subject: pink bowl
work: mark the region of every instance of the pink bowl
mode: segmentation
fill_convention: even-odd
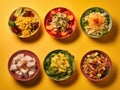
[[[49,35],[57,39],[63,39],[68,37],[72,35],[76,28],[76,19],[74,14],[69,10],[63,7],[59,7],[55,8],[49,11],[45,17],[44,24],[45,29]],[[70,29],[68,29],[68,31],[69,33],[65,35],[61,35],[61,30],[56,29],[58,30],[56,31],[54,31],[53,28],[49,30],[47,27],[49,24],[50,26],[50,21],[51,23],[54,15],[52,13],[54,12],[56,14],[60,13],[64,14],[62,13],[66,14],[66,19],[67,17],[67,16],[71,15],[73,17],[72,21],[71,19],[69,25],[70,25]]]
[[[15,52],[10,58],[8,64],[8,69],[13,78],[17,79],[15,80],[24,81],[28,81],[34,79],[38,74],[40,69],[40,65],[38,57],[32,52],[27,50],[22,50]],[[13,58],[17,55],[19,54],[22,54],[27,55],[35,59],[36,61],[36,68],[35,66],[36,70],[32,76],[27,78],[21,78],[16,75],[15,72],[11,71],[10,72],[10,68]]]
[[[93,50],[86,53],[83,57],[82,59],[80,65],[81,70],[84,76],[88,79],[92,81],[100,81],[106,79],[109,75],[111,71],[112,68],[112,63],[111,60],[108,55],[104,52],[99,50]],[[87,60],[86,57],[88,57],[88,55],[94,54],[93,53],[98,52],[98,54],[103,56],[107,61],[108,68],[103,72],[103,75],[101,74],[102,76],[100,78],[94,78],[90,76],[90,72],[92,72],[93,70],[90,69],[85,69],[84,67],[86,67],[84,66],[85,65],[84,62],[88,62],[89,63],[90,61],[84,61]],[[95,70],[99,70],[96,68],[99,67],[97,65],[102,65],[103,62],[101,64],[98,64],[98,63],[94,64],[94,66],[96,66],[95,68]],[[94,73],[93,75],[96,75],[96,77],[97,77],[98,71],[94,71],[97,72],[97,73]],[[85,70],[90,70],[87,73],[85,73],[86,72]],[[88,67],[88,65],[90,65],[90,64],[87,65],[86,63],[86,66]],[[93,65],[93,63],[91,63],[91,65]],[[88,59],[89,60],[89,59]],[[100,68],[99,68],[100,69]],[[102,69],[101,69],[102,70]]]

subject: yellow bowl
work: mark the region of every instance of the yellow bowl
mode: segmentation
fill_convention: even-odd
[[[39,31],[40,27],[40,23],[41,25],[40,20],[40,19],[38,15],[33,9],[26,7],[20,7],[15,10],[14,11],[10,16],[9,19],[8,23],[10,28],[12,32],[16,34],[18,37],[23,38],[27,38],[32,36]]]

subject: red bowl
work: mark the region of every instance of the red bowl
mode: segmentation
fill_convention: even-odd
[[[57,39],[61,39],[66,38],[72,35],[76,28],[76,19],[74,14],[69,10],[65,8],[61,7],[56,7],[58,8],[55,8],[49,11],[45,17],[44,24],[44,26],[48,34],[53,37]],[[63,24],[64,22],[64,26]]]
[[[34,79],[38,74],[40,69],[40,65],[38,57],[31,51],[25,50],[21,50],[16,52],[10,57],[8,64],[8,69],[13,78],[17,79],[15,80],[24,81],[28,81]],[[18,54],[22,54],[27,55],[35,59],[36,60],[36,64],[35,68],[36,70],[32,76],[27,78],[21,78],[16,75],[15,72],[11,71],[10,68],[12,62],[14,57],[18,55]]]
[[[92,81],[100,81],[106,79],[109,75],[111,71],[112,67],[112,63],[110,58],[105,52],[98,50],[93,50],[88,52],[83,56],[83,57],[80,64],[80,67],[83,74],[86,78]],[[95,55],[96,52],[96,56],[92,56],[93,53]],[[106,64],[103,64],[104,63]]]

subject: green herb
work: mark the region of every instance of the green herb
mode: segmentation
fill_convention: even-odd
[[[105,29],[101,32],[103,33],[99,33],[99,37],[101,37],[109,32],[107,31],[109,30]]]
[[[8,24],[12,27],[15,27],[16,25],[14,21],[10,20],[9,20]]]
[[[69,19],[65,17],[64,16],[64,15],[60,13],[61,14],[53,14],[53,18],[54,22],[55,25],[58,30],[58,31],[65,30],[66,30],[66,29],[68,26]]]
[[[100,13],[104,13],[105,11],[102,9],[100,9]]]
[[[105,16],[108,22],[107,25],[111,24],[110,23],[110,16],[108,14]]]
[[[87,25],[88,27],[88,21],[84,21],[82,25],[83,27],[84,30]]]
[[[108,74],[110,70],[108,69],[111,67],[108,66],[104,72],[104,75],[107,75]]]

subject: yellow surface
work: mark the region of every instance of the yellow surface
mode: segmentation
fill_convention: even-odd
[[[120,41],[119,43],[120,37],[120,31],[119,33],[120,27],[120,0],[0,0],[0,53],[0,90],[88,90],[86,89],[93,90],[120,90],[120,58]],[[39,15],[41,19],[41,29],[40,36],[36,38],[33,39],[35,40],[22,40],[20,39],[14,34],[9,30],[8,23],[8,19],[10,15],[16,8],[17,8],[21,6],[29,7],[35,10]],[[69,9],[75,14],[77,21],[77,28],[74,34],[70,38],[63,40],[57,40],[49,36],[46,32],[43,25],[44,21],[44,18],[48,11],[52,9],[53,8],[61,6],[59,7],[65,7]],[[19,82],[13,79],[9,73],[8,70],[8,66],[7,68],[9,58],[13,53],[19,50],[23,50],[24,49],[30,50],[32,51],[39,57],[40,61],[40,75],[34,80],[30,82]],[[48,78],[43,69],[43,61],[45,57],[50,51],[54,50],[57,49],[63,49],[67,50],[72,53],[75,57],[76,67],[76,69],[71,78],[65,81],[59,82],[54,81]],[[90,50],[94,50],[92,49],[98,49],[103,51],[107,53],[110,57],[112,59],[113,65],[112,73],[110,74],[109,78],[104,81],[100,82],[92,82],[86,79],[82,74],[79,67],[80,67],[80,61],[83,55]],[[113,26],[110,33],[108,35],[101,39],[94,39],[90,38],[84,34],[84,33],[81,29],[79,23],[80,17],[85,10],[89,8],[95,6],[102,7],[108,11],[112,17],[113,21]]]

